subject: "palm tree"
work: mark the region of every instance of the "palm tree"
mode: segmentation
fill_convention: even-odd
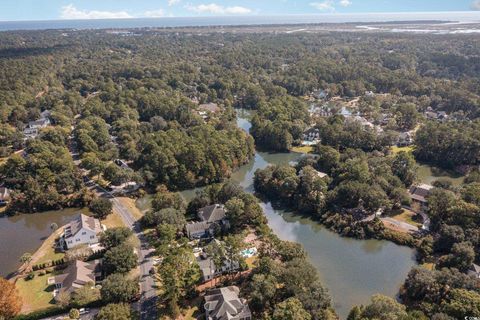
[[[29,252],[25,253],[21,256],[20,261],[21,262],[25,264],[25,263],[29,263],[32,259],[32,257],[31,253],[27,253]]]
[[[52,231],[52,233],[56,231],[58,228],[58,224],[54,222],[52,224],[51,222],[50,228]]]

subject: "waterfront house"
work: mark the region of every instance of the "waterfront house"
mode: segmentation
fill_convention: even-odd
[[[101,276],[101,267],[100,260],[85,262],[76,259],[74,262],[70,263],[63,273],[49,278],[47,280],[47,285],[55,285],[54,297],[63,292],[70,294],[76,290],[87,285],[94,286]]]
[[[313,171],[316,176],[320,178],[323,178],[328,177],[328,174],[325,173],[314,169],[312,167],[311,171]],[[305,174],[304,173],[303,169],[301,170],[300,170],[298,175],[301,177]]]
[[[7,205],[11,198],[10,191],[8,188],[4,187],[0,187],[0,206],[3,206]]]
[[[430,193],[430,191],[433,187],[433,186],[426,184],[421,184],[417,186],[412,186],[409,191],[410,196],[413,202],[418,203],[423,206],[427,206],[427,197]]]
[[[99,234],[104,230],[99,220],[92,217],[87,216],[81,213],[79,216],[65,226],[64,230],[64,234],[60,237],[60,245],[69,249],[79,245],[87,245],[91,246],[97,244],[99,241]]]
[[[251,320],[252,316],[251,312],[245,299],[239,299],[240,289],[236,286],[228,286],[230,287],[217,288],[209,291],[205,296],[205,302],[204,306],[205,312],[205,318],[208,320]]]
[[[226,211],[224,206],[219,204],[214,204],[198,209],[197,215],[200,221],[186,224],[185,228],[187,235],[190,239],[197,239],[201,238],[210,237],[214,235],[217,230],[225,230],[229,228],[229,223],[226,217]]]

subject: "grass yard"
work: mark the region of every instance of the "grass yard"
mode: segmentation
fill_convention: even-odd
[[[141,211],[136,205],[136,204],[135,200],[127,197],[117,197],[117,200],[121,202],[125,207],[127,207],[137,221],[142,218],[144,214]]]
[[[256,256],[251,256],[253,257],[246,258],[245,260],[249,269],[253,269],[255,266],[255,265],[257,258]]]
[[[111,215],[110,213],[106,218],[100,222],[105,225],[107,228],[124,227],[125,225],[122,219],[118,213],[114,211]]]
[[[435,264],[433,263],[424,263],[420,265],[422,267],[428,270],[432,270],[430,271],[434,270],[435,266]]]
[[[392,153],[395,154],[396,154],[403,151],[409,153],[413,151],[414,147],[415,146],[407,146],[403,147],[393,146],[391,148]]]
[[[406,209],[401,208],[403,209],[399,210],[398,214],[392,216],[393,219],[404,222],[410,224],[419,228],[421,228],[422,225],[423,224],[418,221],[414,219],[414,215],[415,217],[416,215],[413,211]]]
[[[292,147],[291,150],[292,152],[303,153],[312,153],[314,149],[314,147],[312,146],[299,146],[297,147]]]
[[[63,232],[63,228],[59,228],[46,239],[42,244],[40,248],[36,251],[32,257],[32,265],[45,263],[49,261],[53,261],[58,260],[63,258],[65,254],[61,252],[55,252],[54,246],[55,242],[55,239],[59,237]]]
[[[47,286],[47,278],[54,274],[49,274],[41,276],[37,274],[32,280],[18,279],[16,283],[16,286],[23,301],[22,313],[27,313],[38,310],[44,309],[50,307],[54,305],[53,292],[53,286]]]

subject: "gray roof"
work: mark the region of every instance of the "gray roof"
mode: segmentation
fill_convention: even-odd
[[[218,204],[214,204],[214,205],[207,206],[199,209],[198,212],[198,217],[203,221],[209,222],[210,223],[223,220],[225,217],[225,210],[223,205]]]
[[[84,228],[85,229],[92,231],[96,234],[102,232],[101,224],[100,224],[99,220],[89,216],[83,215],[85,214],[80,214],[78,217],[65,226],[65,239],[73,236],[80,230]]]
[[[205,232],[209,229],[209,225],[208,222],[204,221],[200,222],[195,222],[186,224],[185,227],[186,230],[188,235],[193,234],[195,234],[201,232]]]
[[[210,257],[204,257],[200,256],[196,259],[204,279],[210,278],[214,278],[213,277],[215,273],[215,265],[213,261]]]
[[[216,103],[207,103],[205,104],[201,104],[197,107],[202,110],[207,111],[214,113],[215,113],[221,110],[220,109]]]
[[[423,202],[427,202],[426,197],[429,195],[430,191],[433,187],[433,186],[425,184],[422,184],[418,186],[412,186],[409,191],[412,199],[418,201]]]
[[[230,286],[211,290],[205,297],[205,308],[208,316],[207,320],[219,320],[238,319],[246,317],[251,317],[250,309],[246,303],[238,297],[240,291],[238,287],[234,286]]]
[[[61,291],[71,292],[79,288],[84,286],[90,282],[95,283],[95,274],[100,271],[100,264],[98,260],[90,262],[85,262],[77,260],[72,263],[65,269],[63,274],[55,276],[55,283],[61,283],[62,285]]]
[[[41,127],[48,126],[50,124],[50,120],[48,119],[41,119],[37,120],[29,122],[29,126],[30,128]]]

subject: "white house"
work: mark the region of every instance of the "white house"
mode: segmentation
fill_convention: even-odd
[[[65,226],[65,230],[63,235],[61,238],[61,244],[63,244],[69,249],[79,245],[85,245],[83,244],[92,245],[97,244],[99,241],[98,235],[104,230],[98,219],[84,215],[85,214],[80,214],[78,217]]]

